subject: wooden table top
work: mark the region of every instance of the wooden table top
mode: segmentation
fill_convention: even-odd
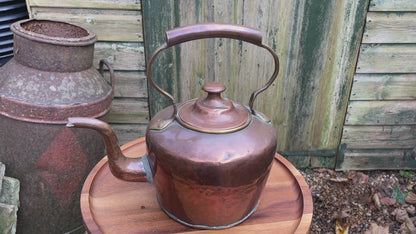
[[[149,182],[128,182],[115,178],[110,172],[107,161],[107,156],[95,166],[85,181],[81,194],[81,210],[85,226],[90,233],[204,233],[213,232],[213,230],[199,230],[182,225],[171,219],[161,210],[157,201],[155,189]],[[311,224],[313,209],[313,204],[310,191],[303,177],[289,161],[277,154],[267,183],[260,199],[260,203],[257,211],[242,223],[232,228],[214,231],[218,233],[252,233],[256,232],[267,233],[307,233]],[[129,157],[137,157],[146,153],[145,138],[140,138],[122,146],[123,153]]]

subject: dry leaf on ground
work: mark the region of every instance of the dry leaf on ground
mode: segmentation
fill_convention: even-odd
[[[405,202],[409,204],[416,204],[416,194],[412,192],[409,192],[406,198],[405,197]]]
[[[372,223],[369,230],[366,231],[365,234],[389,234],[389,227],[387,226],[381,226],[375,223]]]

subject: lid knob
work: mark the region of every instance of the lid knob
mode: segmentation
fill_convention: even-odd
[[[223,84],[218,82],[211,82],[203,85],[201,89],[207,92],[207,96],[204,98],[197,101],[202,112],[206,108],[210,108],[210,111],[216,110],[214,111],[218,113],[233,109],[234,107],[232,103],[232,102],[227,99],[225,99],[221,97],[221,93],[225,91],[227,87]]]
[[[202,87],[203,90],[208,93],[221,93],[225,91],[226,90],[226,86],[223,84],[219,82],[211,82],[204,84]]]

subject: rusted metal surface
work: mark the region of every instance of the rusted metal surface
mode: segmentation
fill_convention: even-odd
[[[219,94],[226,89],[221,83],[206,83],[203,89],[209,94],[205,97],[176,105],[171,95],[161,89],[150,80],[151,84],[171,100],[173,105],[156,114],[149,124],[146,135],[147,155],[138,159],[126,158],[117,144],[117,138],[108,124],[89,118],[70,118],[67,127],[92,128],[104,135],[108,153],[110,169],[116,177],[131,181],[148,181],[154,183],[156,190],[156,195],[162,209],[173,219],[183,224],[196,228],[217,229],[230,227],[242,222],[256,210],[262,190],[267,180],[277,145],[276,133],[274,127],[263,115],[253,110],[252,106],[246,107],[223,98]],[[235,25],[202,24],[181,28],[176,32],[177,44],[189,40],[188,35],[193,39],[197,39],[221,36],[250,41],[254,37],[261,45],[261,40],[255,30]],[[276,70],[267,84],[252,94],[252,99],[270,85],[278,74],[278,58],[271,49],[270,51],[275,59]],[[153,54],[148,65],[148,72],[155,56],[162,50],[166,48],[166,44]]]
[[[92,65],[94,46],[96,35],[87,30],[71,24],[42,20],[24,20],[14,24],[10,27],[15,34],[14,59],[2,68],[2,77],[0,88],[0,113],[8,117],[32,122],[55,123],[64,124],[69,116],[85,116],[98,117],[108,112],[113,94],[112,89]],[[72,30],[75,38],[65,38],[64,35],[71,35]],[[43,32],[48,34],[41,34]]]
[[[21,203],[18,213],[18,233],[62,233],[70,231],[83,225],[80,215],[79,199],[82,183],[89,171],[104,155],[104,144],[101,137],[93,131],[74,131],[64,127],[69,116],[81,116],[99,118],[105,121],[113,96],[114,75],[110,65],[106,61],[101,62],[99,71],[93,67],[92,62],[96,35],[88,30],[69,23],[45,20],[25,20],[14,23],[11,28],[14,33],[14,58],[0,69],[0,160],[6,164],[8,169],[7,173],[21,181]],[[111,81],[107,82],[102,75],[104,64],[110,68]]]

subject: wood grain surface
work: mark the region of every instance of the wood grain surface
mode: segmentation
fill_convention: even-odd
[[[85,225],[90,233],[157,233],[161,232],[178,233],[206,233],[210,231],[194,229],[182,225],[169,218],[160,208],[156,199],[154,187],[148,183],[139,183],[122,181],[114,177],[109,170],[106,157],[94,167],[85,182],[81,195],[81,209]],[[276,154],[276,158],[269,178],[261,198],[259,208],[251,217],[241,224],[229,229],[215,231],[219,233],[252,233],[256,232],[269,233],[307,233],[312,219],[313,206],[311,194],[305,181],[296,168],[280,155]],[[122,147],[124,153],[129,157],[138,157],[146,152],[144,137],[128,143]]]
[[[398,101],[351,101],[349,105],[348,110],[345,121],[345,125],[405,125],[416,124],[416,100],[400,100]]]
[[[412,159],[411,153],[412,149],[356,149],[354,150],[347,150],[344,155],[342,159],[344,162],[341,169],[346,170],[367,170],[382,169],[397,170],[399,169],[404,170],[408,169],[409,170],[416,168],[416,160]]]
[[[360,56],[357,63],[357,68],[356,73],[415,73],[416,69],[414,65],[416,61],[416,44],[362,44],[360,50]]]
[[[370,100],[412,100],[416,99],[416,74],[409,73],[407,74],[356,74],[354,77],[354,81],[352,89],[351,94],[350,100],[363,100],[361,101]]]
[[[367,14],[366,25],[362,42],[365,43],[416,43],[416,14],[412,12],[370,12]]]
[[[371,0],[370,4],[369,11],[389,11],[393,12],[397,11],[401,12],[406,11],[416,11],[416,3],[415,1],[407,0]]]
[[[366,126],[354,125],[352,126],[345,126],[343,130],[343,135],[342,144],[347,144],[348,149],[401,149],[401,150],[414,148],[416,139],[416,127],[413,125],[386,125],[376,126],[372,125]]]
[[[76,8],[109,9],[114,9],[137,10],[141,10],[141,2],[136,0],[116,0],[118,1],[110,0],[91,0],[87,1],[81,0],[62,0],[58,1],[52,0],[25,0],[30,9],[30,7],[57,7]]]

